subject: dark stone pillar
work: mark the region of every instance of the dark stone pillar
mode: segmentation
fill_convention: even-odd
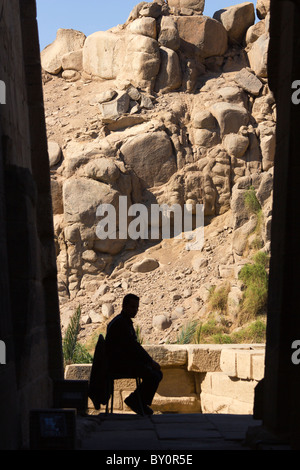
[[[30,125],[31,159],[32,173],[37,187],[37,230],[41,246],[43,263],[41,269],[41,274],[44,291],[46,320],[49,351],[49,371],[51,378],[58,379],[62,377],[62,357],[61,334],[57,285],[56,256],[54,242],[54,236],[49,163],[43,97],[38,30],[36,18],[37,14],[35,0],[19,0],[20,8],[23,51]]]
[[[52,384],[54,379],[63,379],[62,349],[56,271],[56,262],[50,186],[50,175],[43,101],[42,83],[35,0],[2,0],[0,10],[1,15],[0,42],[0,79],[6,83],[6,104],[0,107],[0,259],[1,263],[0,328],[0,339],[6,343],[7,363],[0,366],[0,449],[28,448],[29,440],[29,418],[31,409],[51,407],[53,403]]]
[[[0,411],[1,421],[6,425],[0,427],[0,448],[9,450],[14,448],[14,444],[18,441],[18,426],[16,414],[11,412],[17,401],[17,392],[15,362],[14,351],[14,343],[13,330],[11,318],[11,309],[9,291],[9,276],[7,250],[6,225],[6,201],[3,169],[4,165],[2,147],[0,144],[0,265],[0,340],[4,342],[6,351],[5,364],[0,364],[0,384],[2,385],[0,391]],[[0,127],[0,143],[3,138]]]
[[[300,339],[300,206],[299,202],[300,174],[300,150],[299,146],[300,126],[300,106],[292,103],[292,83],[296,80],[300,80],[300,45],[299,38],[300,16],[298,2],[271,0],[271,16],[269,58],[268,64],[269,74],[269,85],[275,96],[277,107],[277,141],[274,171],[274,203],[273,207],[271,253],[268,310],[264,395],[263,422],[266,427],[279,436],[288,437],[294,446],[299,446],[298,436],[300,420],[299,412],[300,386],[300,365],[293,364],[291,358],[293,351],[291,347],[294,340]]]

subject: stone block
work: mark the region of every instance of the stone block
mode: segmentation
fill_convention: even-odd
[[[263,377],[264,359],[264,351],[258,352],[260,351],[250,350],[248,351],[237,351],[237,360],[236,358],[237,366],[237,376],[242,379],[253,380],[251,379],[259,380]]]
[[[154,360],[159,363],[162,368],[173,367],[177,368],[187,365],[188,355],[186,347],[178,345],[171,345],[157,346],[145,345],[144,347]]]
[[[103,121],[105,123],[116,119],[128,111],[130,102],[130,96],[125,92],[120,92],[118,96],[114,100],[104,102],[99,105],[100,109],[102,113]]]
[[[247,403],[252,404],[254,397],[254,389],[257,384],[256,380],[243,380],[236,378],[231,378],[222,372],[217,372],[213,373],[209,372],[206,376],[202,383],[200,398],[202,397],[202,393],[206,393],[214,395],[223,397],[227,397]]]
[[[170,397],[174,397],[187,396],[191,394],[195,393],[195,383],[193,373],[190,373],[183,369],[173,369],[163,369],[163,378],[159,385],[157,392],[160,396]]]
[[[252,357],[252,379],[259,381],[264,377],[265,367],[265,355],[263,354],[253,354]]]
[[[201,411],[200,401],[198,397],[194,393],[194,395],[178,397],[163,397],[158,394],[155,394],[151,407],[155,411],[166,412],[173,413],[171,412],[180,413],[196,413]]]
[[[248,70],[244,68],[238,72],[235,77],[235,80],[239,86],[240,86],[247,92],[252,94],[256,96],[259,95],[260,92],[263,86],[261,80]]]
[[[188,352],[188,371],[203,372],[207,372],[220,371],[220,365],[221,345],[211,345],[209,346],[187,346]]]
[[[136,380],[134,379],[130,379],[126,378],[128,379],[119,379],[114,381],[114,390],[117,391],[129,391],[131,392],[135,390],[136,386]]]
[[[220,362],[220,367],[222,371],[223,372],[230,377],[237,377],[237,372],[236,355],[236,351],[232,349],[224,349],[221,351]]]
[[[201,409],[202,413],[227,414],[239,414],[237,415],[252,414],[253,412],[253,406],[251,403],[247,404],[244,403],[232,398],[213,395],[204,392],[201,396]]]
[[[92,364],[70,364],[72,365],[67,365],[65,369],[65,380],[89,380],[92,366]]]
[[[237,351],[236,356],[237,372],[237,376],[242,379],[251,379],[251,355],[250,351]]]

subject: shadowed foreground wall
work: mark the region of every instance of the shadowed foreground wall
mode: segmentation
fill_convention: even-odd
[[[266,427],[276,433],[289,439],[294,449],[300,450],[300,365],[292,362],[292,343],[300,338],[299,285],[300,248],[299,250],[300,232],[299,180],[300,176],[299,141],[300,117],[300,106],[292,102],[293,82],[300,79],[300,40],[299,36],[300,16],[299,1],[271,0],[270,41],[268,63],[269,85],[275,96],[277,107],[277,120],[276,151],[274,173],[274,195],[273,202],[270,277],[265,372],[263,421]]]
[[[29,409],[52,406],[52,379],[63,377],[59,313],[56,280],[56,263],[54,250],[49,168],[44,113],[35,0],[0,0],[0,78],[6,84],[6,104],[0,105],[0,264],[1,293],[0,298],[0,339],[6,344],[6,364],[0,364],[0,449],[19,449],[28,445],[29,419]]]

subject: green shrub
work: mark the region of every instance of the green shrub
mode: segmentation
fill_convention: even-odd
[[[253,214],[257,214],[261,212],[261,206],[256,196],[255,188],[252,185],[245,193],[244,198],[245,206],[249,213]]]
[[[196,332],[198,324],[194,321],[191,321],[186,325],[182,327],[178,335],[177,336],[176,344],[189,344],[193,342],[194,336]]]
[[[230,335],[226,334],[218,333],[212,336],[212,341],[210,341],[214,344],[232,344],[233,342]]]
[[[226,343],[231,342],[229,337],[227,333],[227,327],[221,324],[217,324],[216,319],[210,318],[206,323],[200,324],[196,328],[195,333],[192,338],[193,342],[196,344],[219,343]]]
[[[246,327],[234,332],[230,333],[224,325],[218,324],[214,319],[210,319],[205,323],[198,323],[195,321],[189,323],[183,327],[177,339],[176,344],[227,344],[260,343],[264,343],[266,338],[266,322],[262,319],[258,319]]]
[[[238,331],[232,333],[231,338],[233,343],[264,343],[266,340],[266,322],[259,319],[254,322]]]
[[[268,265],[268,256],[262,252],[257,252],[253,259],[254,263],[247,263],[241,270],[239,274],[239,279],[244,283],[244,291],[241,309],[240,312],[240,322],[244,323],[255,318],[258,314],[266,313],[267,300],[268,294],[268,274],[266,270]]]
[[[211,336],[219,332],[219,328],[217,325],[215,320],[214,319],[210,319],[206,323],[202,325],[201,330],[202,337],[206,337]]]
[[[226,283],[217,288],[214,286],[210,289],[209,294],[208,300],[211,308],[222,313],[226,313],[227,311],[227,306],[228,296],[230,289],[230,283]]]
[[[266,268],[268,268],[269,264],[269,255],[266,255],[268,254],[262,251],[259,251],[254,255],[253,259],[255,263],[263,266]]]
[[[256,251],[261,249],[263,246],[263,241],[261,237],[262,236],[257,235],[251,243],[250,248]]]
[[[252,185],[245,193],[244,198],[244,203],[249,215],[255,214],[257,218],[257,222],[254,231],[257,235],[255,239],[252,243],[252,249],[260,249],[262,246],[262,241],[260,235],[263,219],[263,214],[261,206],[258,200],[256,194],[255,189]]]
[[[80,322],[81,310],[80,305],[74,313],[71,318],[62,344],[63,348],[63,356],[65,365],[71,364],[86,363],[92,363],[92,357],[89,353],[85,347],[78,342],[78,336],[80,329]]]

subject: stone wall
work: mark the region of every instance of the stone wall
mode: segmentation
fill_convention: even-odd
[[[153,401],[153,410],[165,413],[212,413],[253,414],[254,392],[257,383],[264,377],[264,359],[265,347],[261,344],[243,345],[180,345],[146,346],[144,347],[161,366],[164,375]],[[114,410],[118,412],[128,412],[127,408],[123,401],[135,387],[135,381],[126,379],[115,381]],[[91,368],[90,364],[66,366],[65,379],[70,380],[89,380]],[[90,414],[95,411],[90,400],[88,405]]]
[[[57,289],[56,265],[51,204],[50,175],[44,114],[40,59],[35,0],[3,0],[1,4],[0,55],[0,78],[6,85],[6,103],[0,107],[0,251],[1,273],[0,318],[0,339],[6,344],[6,364],[1,364],[0,379],[0,448],[8,450],[27,447],[29,440],[29,418],[31,409],[52,407],[52,379],[61,378],[63,373],[61,347],[61,339]]]

